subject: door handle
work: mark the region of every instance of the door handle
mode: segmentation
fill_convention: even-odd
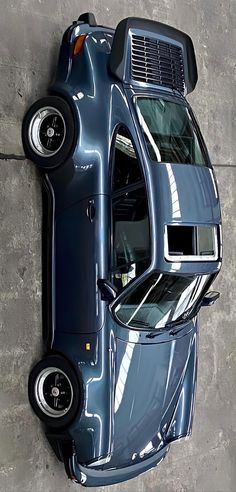
[[[94,219],[96,210],[94,204],[94,200],[92,199],[88,201],[87,214],[88,217],[90,222],[92,223]]]

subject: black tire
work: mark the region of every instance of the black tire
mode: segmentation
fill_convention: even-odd
[[[69,105],[62,98],[55,96],[49,96],[36,101],[30,108],[23,119],[22,130],[22,141],[26,157],[30,159],[42,169],[49,170],[57,167],[64,163],[71,153],[75,139],[75,125],[73,115]],[[36,116],[45,108],[44,113],[41,113],[42,118]],[[53,132],[53,135],[47,135],[49,131]]]
[[[62,356],[52,355],[45,358],[38,362],[32,370],[29,376],[28,391],[30,403],[34,411],[41,421],[51,428],[62,428],[68,426],[75,418],[78,414],[81,400],[80,386],[75,371],[71,366]],[[61,395],[56,395],[58,398],[52,395],[52,391],[60,387]],[[54,406],[54,399],[59,400],[59,405]],[[56,383],[51,384],[54,377],[58,378]]]

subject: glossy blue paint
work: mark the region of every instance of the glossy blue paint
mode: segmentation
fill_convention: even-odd
[[[183,100],[182,95],[173,90],[148,85],[133,87],[112,75],[109,63],[114,30],[75,22],[64,35],[56,77],[49,93],[66,98],[73,112],[77,135],[73,150],[64,165],[43,176],[46,181],[53,206],[51,229],[53,246],[49,262],[52,274],[50,333],[48,351],[61,353],[72,363],[80,379],[82,400],[78,416],[70,426],[59,433],[47,432],[51,443],[53,438],[61,448],[68,475],[86,486],[104,485],[129,479],[153,467],[165,456],[171,441],[191,435],[196,382],[198,322],[196,318],[185,322],[175,331],[168,330],[158,333],[155,338],[149,338],[150,330],[135,330],[124,327],[114,318],[112,308],[107,301],[102,300],[97,284],[98,278],[109,279],[111,240],[111,154],[113,135],[119,124],[128,127],[141,163],[148,195],[151,237],[151,263],[149,269],[131,285],[139,284],[150,271],[192,273],[210,273],[214,276],[221,267],[221,252],[216,262],[168,263],[164,257],[164,225],[169,224],[221,224],[219,197],[212,167],[207,167],[151,162],[148,156],[135,108],[134,94],[162,95],[172,100]],[[85,32],[87,36],[81,53],[73,57],[71,48],[76,37]],[[73,444],[71,453],[65,452],[62,443],[65,436]],[[173,194],[178,201],[178,213],[173,213]],[[91,343],[91,351],[85,351],[85,345]],[[122,292],[116,303],[123,297]]]
[[[83,332],[93,332],[98,330],[104,325],[104,304],[98,291],[97,280],[107,275],[108,261],[106,253],[108,242],[108,217],[106,212],[109,208],[109,197],[105,195],[94,195],[93,197],[82,200],[65,209],[60,213],[55,221],[55,240],[56,244],[55,265],[55,283],[56,299],[55,322],[57,331],[70,333]]]
[[[61,352],[72,361],[78,372],[83,383],[83,392],[84,398],[79,419],[75,420],[67,431],[75,443],[76,454],[73,463],[78,479],[80,471],[87,485],[115,483],[118,478],[127,479],[136,470],[139,474],[146,469],[149,457],[152,463],[159,462],[171,441],[190,435],[193,415],[196,381],[197,349],[197,340],[198,328],[196,320],[186,323],[181,332],[172,337],[166,334],[151,341],[147,337],[144,344],[139,332],[120,327],[114,323],[108,311],[104,328],[97,333],[69,335],[56,332],[53,348]],[[85,344],[90,341],[93,353],[89,354],[85,351]]]

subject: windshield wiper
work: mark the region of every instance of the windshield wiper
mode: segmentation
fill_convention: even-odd
[[[183,329],[186,322],[187,322],[190,320],[181,318],[182,319],[180,319],[166,323],[164,327],[160,329],[155,330],[155,332],[153,333],[149,333],[147,336],[147,338],[154,338],[165,332],[169,331],[170,329],[175,327],[177,328],[172,330],[168,333],[171,335],[173,335],[177,333]]]
[[[162,334],[167,331],[165,328],[163,328],[161,329],[155,330],[155,333],[150,333],[146,335],[146,338],[148,338],[152,339]]]

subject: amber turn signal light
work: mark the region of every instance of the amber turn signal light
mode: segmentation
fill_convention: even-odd
[[[76,55],[81,51],[86,38],[87,34],[83,34],[85,35],[81,35],[77,37],[75,41],[74,46],[73,54]]]

